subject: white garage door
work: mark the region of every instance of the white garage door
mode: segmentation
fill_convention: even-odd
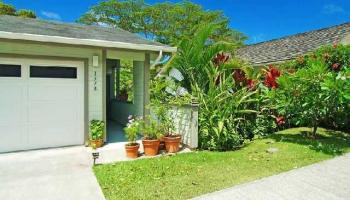
[[[4,152],[43,148],[83,144],[84,142],[84,67],[83,62],[71,61],[36,60],[30,59],[4,58],[0,58],[0,152]]]

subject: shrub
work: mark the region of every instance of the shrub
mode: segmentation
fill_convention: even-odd
[[[90,139],[93,140],[98,140],[103,139],[104,135],[105,123],[103,121],[99,120],[91,120],[90,123]]]
[[[278,80],[278,88],[269,92],[269,97],[279,114],[283,115],[293,126],[308,126],[313,127],[313,136],[315,136],[318,125],[326,126],[336,128],[344,128],[349,125],[350,82],[349,77],[349,66],[350,54],[346,55],[349,51],[349,46],[336,46],[332,47],[324,47],[308,55],[299,58],[295,61],[289,62],[281,65],[296,69],[296,71],[287,70]]]
[[[192,96],[199,102],[200,109],[199,114],[199,145],[201,149],[218,150],[231,150],[240,147],[245,139],[253,137],[252,128],[254,125],[248,121],[255,118],[258,112],[254,109],[258,99],[255,97],[256,91],[247,88],[248,82],[247,73],[241,68],[237,68],[235,61],[230,58],[230,54],[224,53],[232,49],[232,45],[225,43],[214,43],[209,39],[209,35],[215,30],[215,26],[210,25],[201,28],[193,39],[186,39],[181,42],[179,46],[179,51],[176,57],[172,61],[171,65],[181,71],[187,80],[183,86],[192,92]],[[255,85],[250,81],[250,85],[252,89]]]
[[[141,122],[142,118],[138,117],[133,118],[133,116],[129,116],[129,120],[127,125],[124,129],[126,136],[130,145],[135,144],[136,142],[137,137],[140,130]]]

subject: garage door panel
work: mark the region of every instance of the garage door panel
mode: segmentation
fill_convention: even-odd
[[[38,100],[42,101],[43,100],[58,100],[56,99],[65,100],[76,100],[79,93],[78,93],[77,84],[72,84],[70,85],[66,83],[63,85],[52,85],[45,83],[47,81],[43,82],[46,84],[42,85],[31,85],[28,89],[28,96],[29,100],[33,101]]]
[[[1,135],[0,146],[0,152],[5,152],[23,150],[23,148],[27,148],[27,141],[26,126],[20,126],[15,124],[11,124],[3,125],[5,124],[0,124]]]
[[[44,126],[46,124],[44,123],[53,122],[59,123],[61,122],[72,121],[77,122],[78,119],[77,114],[77,109],[75,108],[79,105],[73,104],[76,101],[68,101],[64,100],[60,101],[56,100],[57,101],[40,101],[30,102],[29,104],[28,117],[29,115],[28,122],[30,123],[34,123],[38,122],[43,123]]]
[[[29,148],[44,148],[62,146],[72,145],[83,144],[83,140],[79,134],[77,125],[73,123],[52,123],[50,125],[51,129],[47,129],[44,125],[40,124],[29,125],[28,134],[29,135],[28,142]],[[66,139],[69,138],[69,140]]]
[[[3,83],[0,82],[0,92],[1,96],[0,101],[1,110],[0,115],[0,125],[3,124],[16,124],[23,123],[24,119],[25,112],[22,100],[25,98],[25,90],[23,86],[21,85],[13,86]]]

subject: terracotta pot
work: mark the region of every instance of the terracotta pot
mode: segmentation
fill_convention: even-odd
[[[181,140],[181,136],[179,135],[175,135],[177,136],[170,136],[164,137],[165,144],[166,150],[169,153],[175,153],[179,151],[180,144]]]
[[[144,152],[146,156],[154,156],[158,154],[160,144],[160,140],[156,139],[158,140],[144,140],[146,139],[142,140],[143,145],[144,149]]]
[[[102,147],[103,143],[104,143],[103,139],[99,139],[97,140],[90,140],[90,146],[93,148],[98,148]]]
[[[139,153],[138,151],[140,146],[138,143],[135,143],[131,144],[126,144],[125,146],[126,154],[128,158],[137,158]]]

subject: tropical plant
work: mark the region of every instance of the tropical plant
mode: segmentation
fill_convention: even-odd
[[[349,47],[339,46],[324,47],[303,57],[298,58],[297,61],[289,62],[288,66],[296,69],[296,71],[289,72],[287,71],[280,77],[277,80],[275,89],[270,90],[270,98],[275,106],[279,114],[283,115],[293,126],[308,126],[313,127],[313,137],[316,136],[317,129],[320,125],[337,128],[348,126],[349,122],[350,85],[349,76],[349,56],[344,54],[344,52],[349,52]]]
[[[145,140],[156,140],[160,138],[163,135],[161,126],[160,126],[158,122],[150,116],[146,116],[141,122],[140,128],[140,132],[142,133],[144,141]]]
[[[223,42],[215,42],[209,38],[211,33],[216,31],[217,27],[214,25],[207,25],[200,28],[193,39],[184,39],[179,46],[179,52],[170,64],[174,68],[179,69],[184,76],[186,81],[183,86],[189,90],[199,103],[200,107],[199,118],[199,139],[200,147],[204,149],[215,150],[232,150],[242,145],[245,138],[252,138],[251,129],[248,125],[249,119],[255,119],[258,112],[255,109],[254,104],[259,100],[253,97],[257,92],[246,87],[247,81],[241,82],[246,79],[244,72],[238,75],[243,78],[239,80],[235,74],[236,68],[241,68],[232,64],[230,53],[235,48],[234,44]]]
[[[98,140],[103,139],[104,135],[105,127],[105,123],[103,121],[99,120],[91,120],[90,123],[90,140]]]
[[[140,132],[140,129],[142,117],[137,117],[129,116],[128,119],[129,120],[126,127],[124,129],[125,133],[129,143],[129,145],[133,145],[136,144],[136,140],[139,132]]]

